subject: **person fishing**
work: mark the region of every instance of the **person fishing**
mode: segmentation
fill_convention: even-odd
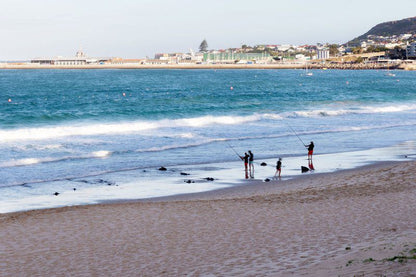
[[[295,131],[288,123],[287,125],[292,131],[303,145],[308,148],[308,160],[312,160],[313,151],[314,147],[314,144],[312,140],[309,145],[306,145]]]
[[[277,174],[279,179],[281,178],[281,172],[282,162],[282,158],[279,158],[276,164],[276,172],[274,176],[275,178]]]
[[[304,146],[308,148],[308,160],[312,160],[313,151],[314,149],[314,144],[312,140],[309,145],[306,145]]]
[[[314,171],[315,170],[312,160],[308,160],[308,166],[311,171]]]
[[[251,150],[248,151],[249,155],[249,165],[250,177],[253,178],[254,178],[254,156],[252,152],[251,151]]]
[[[248,179],[248,168],[249,160],[249,156],[245,151],[244,155],[245,154],[244,156],[238,156],[244,161],[245,169],[245,178]]]

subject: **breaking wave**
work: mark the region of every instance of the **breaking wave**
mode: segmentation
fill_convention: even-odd
[[[128,122],[114,123],[87,123],[72,125],[61,125],[48,127],[11,129],[7,130],[0,130],[0,143],[29,140],[35,141],[69,137],[74,136],[80,137],[87,136],[113,135],[134,133],[143,134],[152,134],[155,130],[174,128],[201,128],[216,125],[240,125],[265,120],[270,121],[281,121],[288,118],[294,118],[303,117],[307,118],[314,117],[330,117],[341,116],[351,114],[371,114],[382,113],[409,112],[416,111],[416,104],[410,104],[408,105],[372,106],[351,107],[344,109],[323,109],[296,111],[288,112],[255,114],[244,116],[206,116],[190,118],[174,119],[164,119],[155,121],[147,120],[141,120]],[[191,138],[193,134],[187,131],[181,136]]]

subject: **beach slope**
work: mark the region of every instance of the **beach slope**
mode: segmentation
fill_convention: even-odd
[[[0,215],[0,276],[249,276],[374,276],[380,274],[390,276],[416,276],[416,185],[414,169],[416,162],[409,162],[385,164],[329,174],[313,174],[290,181],[265,183],[228,190],[154,201],[94,205],[14,213]]]

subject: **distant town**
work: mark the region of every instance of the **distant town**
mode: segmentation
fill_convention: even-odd
[[[191,50],[186,53],[158,53],[153,58],[90,57],[80,50],[72,57],[39,57],[25,62],[6,62],[0,63],[0,68],[86,68],[146,68],[150,67],[197,68],[211,67],[226,68],[252,67],[257,68],[302,68],[306,66],[314,68],[358,69],[362,68],[373,69],[385,68],[416,69],[416,35],[412,34],[400,34],[402,35],[384,36],[369,35],[364,39],[358,40],[342,45],[335,44],[297,45],[290,45],[274,44],[250,46],[246,45],[236,48],[209,50],[207,41],[203,40],[199,46],[198,51]]]

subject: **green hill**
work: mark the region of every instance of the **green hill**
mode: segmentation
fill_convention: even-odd
[[[362,35],[356,38],[348,43],[352,43],[364,40],[370,35],[381,36],[390,36],[404,34],[416,34],[416,17],[413,17],[400,20],[381,23],[373,27],[369,31]]]

